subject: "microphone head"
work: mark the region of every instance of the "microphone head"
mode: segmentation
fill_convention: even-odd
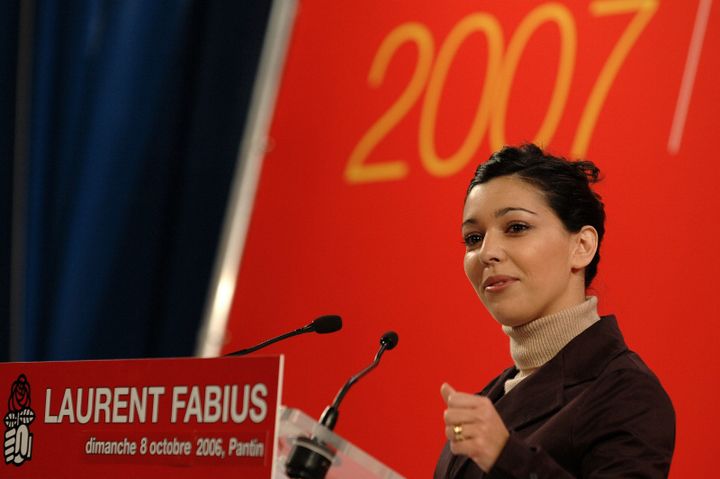
[[[310,330],[315,332],[319,334],[323,334],[336,332],[342,328],[342,320],[340,316],[336,315],[324,315],[314,320],[310,325]]]
[[[380,340],[380,344],[385,347],[386,350],[390,350],[394,348],[398,344],[399,338],[398,334],[394,331],[391,331],[384,333]]]

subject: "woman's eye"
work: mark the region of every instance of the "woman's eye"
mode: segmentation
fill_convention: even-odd
[[[508,233],[521,233],[529,229],[529,226],[525,224],[519,223],[514,223],[510,225],[509,225],[507,229]]]
[[[465,247],[471,247],[476,245],[482,242],[484,236],[478,233],[470,233],[472,234],[465,235],[463,239],[463,243],[467,246]]]

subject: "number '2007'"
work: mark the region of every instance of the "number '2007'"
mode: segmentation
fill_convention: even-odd
[[[433,36],[425,25],[415,22],[402,23],[387,35],[376,52],[368,77],[369,86],[376,88],[381,85],[391,59],[402,45],[409,42],[417,46],[418,56],[414,72],[403,92],[363,135],[351,153],[345,168],[345,178],[350,184],[401,179],[408,174],[408,163],[402,160],[366,162],[370,154],[417,102],[424,90],[418,138],[420,160],[426,170],[433,175],[443,177],[457,173],[466,165],[476,152],[488,128],[491,147],[498,150],[505,142],[505,121],[508,99],[519,60],[532,35],[543,23],[554,22],[558,27],[561,39],[561,49],[555,83],[548,109],[533,141],[547,145],[553,136],[564,110],[570,87],[576,53],[577,35],[572,13],[563,4],[551,2],[536,7],[522,20],[504,52],[502,29],[496,17],[484,12],[473,13],[460,20],[448,35],[434,59]],[[464,140],[454,153],[443,158],[438,155],[435,145],[435,128],[438,108],[447,74],[458,50],[468,36],[477,32],[483,33],[487,40],[488,55],[486,77],[475,116]],[[585,156],[599,114],[608,92],[629,51],[658,8],[658,0],[593,0],[589,6],[591,14],[597,17],[635,12],[634,16],[616,43],[601,70],[591,91],[579,122],[572,146],[572,156]]]

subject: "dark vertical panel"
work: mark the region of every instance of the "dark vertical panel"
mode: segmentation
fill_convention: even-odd
[[[11,229],[12,221],[13,167],[15,132],[16,74],[18,45],[19,1],[5,1],[0,6],[0,84],[4,85],[0,90],[0,360],[5,361],[10,358],[10,337],[11,267],[11,256],[12,242]]]
[[[166,321],[157,323],[154,340],[159,355],[191,354],[195,347],[197,333],[202,316],[218,245],[231,181],[234,173],[239,146],[271,5],[271,1],[240,2],[226,1],[208,2],[202,36],[195,44],[198,49],[198,63],[193,66],[195,81],[185,134],[178,136],[179,141],[175,146],[176,151],[186,157],[185,167],[177,182],[175,219],[169,244],[171,251],[168,257],[167,284],[168,290],[183,293],[165,296],[165,302],[162,307]]]

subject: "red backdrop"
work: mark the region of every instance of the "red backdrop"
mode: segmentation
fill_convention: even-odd
[[[460,226],[464,191],[476,165],[504,143],[535,141],[557,154],[593,159],[606,175],[598,189],[607,204],[607,232],[593,293],[599,296],[601,314],[616,313],[629,345],[643,356],[671,394],[678,416],[678,437],[671,477],[696,477],[709,470],[717,446],[710,432],[720,428],[713,401],[717,373],[718,307],[713,301],[720,260],[717,251],[717,164],[713,144],[718,135],[720,54],[719,11],[711,8],[705,36],[700,35],[710,1],[673,2],[652,0],[534,1],[363,1],[309,0],[301,1],[271,129],[272,149],[266,155],[232,307],[225,351],[244,347],[303,324],[320,314],[341,313],[346,323],[340,334],[293,339],[270,349],[287,355],[283,402],[318,416],[347,378],[370,362],[382,332],[394,328],[400,335],[399,347],[386,355],[380,368],[358,383],[345,400],[336,431],[409,477],[430,477],[444,439],[439,385],[445,380],[462,390],[475,391],[511,363],[506,337],[481,304],[463,274]],[[683,83],[690,90],[687,117],[675,114]]]

